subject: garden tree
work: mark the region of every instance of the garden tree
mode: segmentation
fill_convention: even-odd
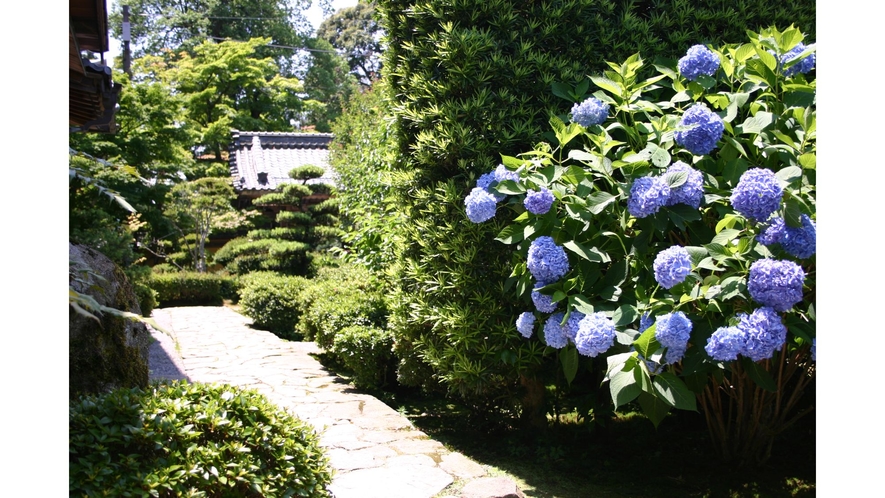
[[[596,0],[562,0],[549,2],[405,0],[377,0],[387,38],[384,61],[395,118],[396,168],[412,178],[395,185],[398,205],[408,223],[400,226],[396,286],[390,323],[403,364],[427,365],[452,390],[483,404],[488,399],[510,400],[517,395],[519,382],[528,388],[523,413],[536,423],[545,424],[538,399],[540,375],[551,364],[542,344],[522,340],[513,325],[523,307],[508,291],[512,257],[495,246],[494,239],[505,225],[494,219],[485,224],[465,226],[464,200],[482,174],[494,170],[503,155],[515,155],[540,139],[548,128],[551,116],[568,114],[570,104],[552,91],[573,88],[591,74],[607,68],[606,60],[622,60],[639,51],[650,62],[659,57],[674,59],[683,55],[687,44],[742,39],[745,30],[794,23],[813,37],[815,16],[814,4],[740,0],[726,5],[718,1],[609,2]],[[413,383],[432,382],[428,379],[400,377]]]
[[[262,46],[257,49],[259,57],[272,57],[286,76],[294,76],[297,65],[292,47],[302,48],[312,29],[304,14],[305,10],[311,6],[312,0],[118,0],[109,17],[110,30],[117,39],[122,39],[122,5],[130,6],[130,32],[135,56],[152,55],[160,56],[183,50],[193,53],[197,46],[209,39],[243,41],[258,37],[268,38],[268,43],[275,46]],[[330,0],[318,0],[325,13],[331,12]]]
[[[231,204],[235,197],[235,193],[229,179],[207,177],[191,181],[180,183],[174,186],[168,194],[165,210],[166,214],[174,219],[180,233],[184,237],[189,234],[194,236],[193,244],[188,244],[188,250],[191,254],[196,271],[204,273],[207,269],[207,259],[205,246],[214,224],[221,215],[234,210]]]
[[[380,77],[382,64],[381,55],[383,48],[381,41],[383,30],[376,17],[374,1],[361,1],[355,6],[340,9],[323,21],[317,31],[317,37],[326,40],[345,57],[351,72],[357,76],[360,84],[366,87],[371,86],[376,79]]]
[[[332,129],[334,137],[330,145],[330,162],[336,174],[336,199],[338,199],[345,246],[341,253],[347,259],[358,262],[380,275],[390,268],[394,258],[396,227],[405,222],[400,218],[403,213],[396,208],[395,197],[391,189],[393,172],[392,125],[389,116],[391,112],[384,81],[380,80],[366,91],[354,93],[345,104],[344,112],[334,123]]]
[[[331,132],[331,124],[342,112],[343,104],[349,97],[360,90],[354,75],[348,71],[347,65],[343,58],[334,51],[327,41],[320,39],[311,39],[307,44],[316,50],[310,52],[310,65],[304,79],[304,90],[309,100],[319,102],[323,106],[315,106],[307,115],[307,123],[313,124],[318,132]]]
[[[289,175],[295,182],[281,184],[274,192],[263,195],[252,202],[256,206],[270,208],[277,212],[274,227],[249,231],[246,236],[231,240],[215,254],[214,262],[223,265],[233,274],[242,274],[254,271],[270,271],[293,275],[303,275],[308,274],[312,251],[325,249],[338,244],[340,231],[337,227],[337,203],[331,198],[318,202],[314,196],[330,194],[332,188],[326,183],[306,183],[322,176],[325,171],[321,167],[307,165],[291,169]]]
[[[70,146],[75,149],[113,162],[134,167],[140,176],[159,184],[193,174],[194,161],[191,149],[197,138],[196,134],[185,118],[185,103],[182,95],[176,92],[169,83],[155,78],[150,65],[158,63],[157,59],[144,58],[134,60],[132,64],[132,77],[121,71],[114,72],[114,80],[121,84],[122,89],[119,99],[119,108],[115,116],[117,131],[113,134],[70,134]]]
[[[290,120],[297,118],[304,107],[304,102],[299,95],[303,88],[299,79],[281,76],[273,59],[256,57],[255,49],[268,41],[264,38],[256,38],[246,42],[228,41],[221,42],[205,41],[194,48],[194,55],[179,53],[166,64],[158,58],[151,58],[156,67],[157,77],[174,88],[175,92],[181,95],[187,110],[186,117],[198,133],[197,148],[212,152],[217,160],[230,142],[230,128],[260,131],[283,131],[291,129]]]

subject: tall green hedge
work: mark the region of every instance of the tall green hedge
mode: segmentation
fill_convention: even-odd
[[[530,378],[542,360],[535,341],[521,341],[513,322],[528,303],[514,302],[505,291],[512,257],[492,241],[502,226],[497,219],[478,226],[467,221],[462,204],[478,177],[501,162],[501,154],[515,155],[540,140],[551,115],[567,115],[573,103],[555,96],[550,89],[556,81],[574,86],[606,67],[605,61],[621,61],[638,51],[645,60],[680,58],[692,44],[742,41],[746,29],[794,25],[815,40],[815,6],[813,2],[774,2],[758,0],[673,0],[639,1],[586,0],[378,0],[378,7],[387,36],[384,68],[395,119],[392,142],[396,152],[395,167],[412,178],[396,188],[400,213],[408,221],[400,226],[395,268],[398,273],[390,323],[401,360],[400,382],[426,385],[436,378],[467,397],[491,399],[513,395],[521,374]]]

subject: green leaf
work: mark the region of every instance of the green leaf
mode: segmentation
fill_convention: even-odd
[[[681,379],[674,374],[669,372],[664,372],[655,376],[653,380],[653,385],[657,394],[673,407],[684,410],[697,411],[695,394],[691,391]]]
[[[688,172],[684,171],[674,171],[667,173],[664,177],[664,179],[667,183],[671,189],[676,188],[684,184],[688,176]]]
[[[590,76],[590,80],[598,87],[611,93],[619,97],[623,96],[623,87],[622,85],[607,78],[598,76]]]
[[[746,357],[741,357],[741,364],[748,375],[758,386],[767,391],[772,392],[777,392],[777,387],[775,382],[770,373],[759,364]]]
[[[767,52],[764,48],[758,46],[754,48],[756,53],[764,65],[773,71],[776,69],[778,63],[776,58],[771,54]]]
[[[593,262],[606,262],[610,261],[610,257],[605,253],[595,247],[587,248],[580,244],[574,241],[569,241],[562,245],[569,250],[587,260]]]
[[[571,159],[579,161],[588,162],[588,163],[596,160],[596,156],[584,150],[577,149],[573,149],[569,151],[568,156]]]
[[[642,391],[631,371],[620,371],[611,376],[610,381],[610,391],[615,411],[619,407],[637,398]]]
[[[526,192],[526,188],[522,185],[511,180],[505,180],[498,183],[495,187],[492,187],[488,190],[493,190],[499,193],[511,195],[518,195],[522,194]]]
[[[725,229],[718,233],[711,241],[712,243],[719,244],[724,246],[740,235],[741,231],[736,229]]]
[[[508,225],[499,233],[495,240],[499,241],[505,244],[515,244],[524,240],[524,225]]]
[[[616,327],[621,327],[633,323],[639,316],[638,310],[635,306],[628,304],[624,304],[615,310],[612,315],[612,319]]]
[[[789,184],[798,179],[802,178],[802,168],[795,166],[789,166],[780,170],[776,173],[776,177],[784,183]]]
[[[636,351],[645,358],[650,358],[653,353],[661,347],[655,337],[656,325],[653,323],[635,340],[633,344]]]
[[[595,312],[595,308],[585,296],[581,295],[570,295],[569,298],[569,307],[588,315]]]
[[[756,54],[754,45],[750,43],[745,43],[738,48],[735,52],[734,58],[735,58],[737,62],[744,62]]]
[[[816,169],[816,154],[812,153],[806,153],[798,156],[798,161],[801,166],[806,169]]]
[[[577,373],[579,361],[578,352],[575,346],[571,344],[561,350],[560,351],[560,359],[565,377],[569,385],[575,377]]]
[[[776,119],[773,113],[758,111],[755,116],[749,117],[740,125],[736,131],[739,134],[758,134],[773,123]]]
[[[638,395],[638,401],[644,413],[657,429],[660,422],[665,418],[671,407],[664,401],[653,395],[643,391]]]
[[[608,205],[617,200],[617,196],[611,194],[607,192],[600,191],[590,194],[586,199],[588,211],[595,215],[601,213]]]
[[[552,93],[557,96],[571,102],[575,102],[571,96],[572,90],[571,86],[561,82],[553,82],[551,86],[552,86]]]

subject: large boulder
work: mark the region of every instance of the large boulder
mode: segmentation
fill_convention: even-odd
[[[71,398],[84,394],[100,393],[119,387],[146,387],[148,383],[148,369],[149,347],[152,338],[146,326],[140,322],[114,316],[110,313],[92,313],[100,318],[100,322],[76,312],[71,306],[69,313],[69,394]],[[130,283],[121,268],[101,253],[88,247],[69,243],[70,270],[69,275],[71,289],[94,298],[101,305],[123,311],[141,314],[137,298]]]

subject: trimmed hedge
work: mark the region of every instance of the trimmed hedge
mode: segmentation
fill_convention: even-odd
[[[353,325],[340,330],[335,336],[330,353],[348,369],[353,372],[352,382],[357,388],[374,389],[384,387],[395,372],[395,363],[393,353],[393,338],[391,333],[384,329],[372,326],[360,325]]]
[[[310,284],[309,280],[303,277],[282,275],[271,272],[257,272],[241,277],[242,288],[239,303],[244,314],[252,319],[255,327],[270,331],[285,339],[300,340],[300,335],[295,333],[295,327],[301,317],[302,311],[300,296],[301,292]]]
[[[212,385],[175,382],[143,389],[119,389],[103,395],[85,397],[71,403],[69,417],[69,496],[128,496],[169,498],[183,496],[230,497],[297,496],[315,498],[328,498],[332,474],[326,457],[312,428],[273,404],[258,392],[227,385]]]
[[[152,274],[149,281],[150,287],[157,293],[156,299],[160,306],[183,305],[221,305],[225,299],[237,300],[239,284],[236,278],[232,277],[213,274],[193,272],[178,272],[176,273],[162,273]]]

